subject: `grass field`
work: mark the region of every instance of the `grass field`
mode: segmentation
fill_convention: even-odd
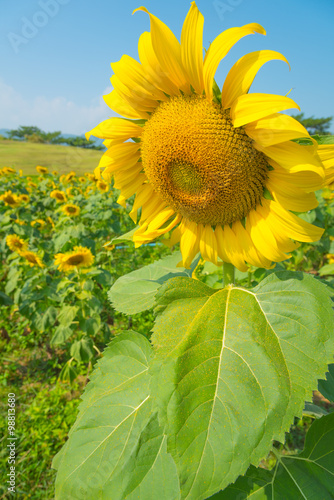
[[[103,153],[102,151],[90,150],[77,147],[66,146],[45,144],[39,144],[9,140],[0,140],[0,168],[6,166],[11,167],[18,171],[19,169],[23,170],[24,175],[31,175],[36,174],[36,165],[47,167],[51,170],[56,170],[61,174],[66,174],[74,170],[79,175],[88,172],[92,172],[97,165]]]

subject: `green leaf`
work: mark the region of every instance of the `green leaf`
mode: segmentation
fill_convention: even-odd
[[[182,258],[181,252],[176,252],[171,255],[152,264],[146,266],[121,277],[116,281],[109,291],[108,296],[114,308],[118,311],[127,314],[134,314],[149,309],[153,307],[155,294],[162,283],[175,276],[191,276],[192,273],[198,261],[193,263],[191,269],[187,269],[180,267],[176,267]]]
[[[70,361],[68,361],[63,367],[59,375],[59,380],[66,382],[72,383],[76,378],[78,374],[75,368],[72,366]]]
[[[79,494],[81,498],[123,500],[146,500],[158,498],[180,499],[176,468],[171,456],[167,453],[166,437],[158,423],[157,416],[149,390],[150,382],[149,363],[153,353],[149,341],[143,336],[134,332],[126,332],[116,337],[105,350],[102,359],[98,361],[83,395],[77,420],[70,432],[68,440],[53,462],[53,467],[58,469],[55,500],[73,499]]]
[[[140,226],[136,226],[136,227],[124,234],[116,237],[109,241],[110,245],[122,243],[126,243],[131,242],[133,243],[133,236],[139,227]]]
[[[16,287],[22,273],[22,269],[18,269],[14,267],[12,267],[9,271],[7,278],[7,282],[5,288],[5,292],[6,294],[10,294]]]
[[[72,329],[69,327],[61,325],[59,325],[55,330],[55,332],[50,342],[52,346],[53,345],[56,346],[64,344],[66,341],[73,333]]]
[[[323,136],[315,135],[311,137],[314,138],[318,143],[319,144],[334,144],[334,135],[327,135]]]
[[[245,475],[223,491],[213,496],[211,500],[245,500],[249,498],[253,500],[295,500],[299,499],[310,500],[332,500],[334,496],[333,476],[334,472],[334,413],[333,413],[314,421],[306,436],[304,451],[298,455],[281,455],[275,466],[271,471],[251,466]]]
[[[11,298],[7,295],[4,293],[0,291],[0,305],[4,305],[9,306],[13,304],[13,302]]]
[[[50,306],[45,312],[43,316],[42,324],[43,328],[43,331],[47,330],[49,328],[53,327],[54,324],[56,320],[57,314],[57,310],[54,306]]]
[[[321,276],[330,275],[334,274],[334,264],[329,264],[325,265],[319,269],[319,275]]]
[[[315,404],[307,402],[306,404],[305,402],[305,407],[303,411],[303,415],[309,416],[315,418],[320,418],[325,415],[328,414],[328,411]]]
[[[319,392],[326,398],[330,401],[334,403],[334,364],[330,364],[328,367],[328,371],[326,374],[326,380],[319,380],[318,387]]]
[[[160,288],[156,301],[160,309],[152,338],[157,357],[165,366],[164,377],[160,377],[160,386],[156,381],[155,396],[159,400],[161,422],[167,420],[168,448],[177,464],[183,498],[201,500],[224,488],[252,464],[257,465],[268,453],[273,439],[283,442],[294,416],[301,416],[305,400],[311,399],[312,390],[317,388],[318,379],[323,378],[332,355],[334,340],[334,321],[331,301],[326,287],[310,276],[301,273],[279,272],[270,275],[251,291],[231,286],[219,291],[211,290],[188,278],[174,278]]]
[[[84,318],[80,320],[79,325],[80,327],[87,335],[92,336],[96,335],[99,330],[101,326],[101,321],[99,316],[96,317]]]
[[[66,305],[62,307],[62,308],[59,312],[58,316],[58,320],[61,325],[66,326],[70,325],[74,319],[79,308],[76,306],[72,306]]]
[[[89,338],[86,337],[77,341],[72,344],[70,351],[71,356],[79,362],[84,361],[82,362],[87,362],[92,358],[94,354],[93,347],[93,340]]]

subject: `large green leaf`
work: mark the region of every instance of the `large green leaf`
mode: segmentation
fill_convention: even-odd
[[[334,496],[334,412],[314,422],[307,433],[303,452],[298,455],[281,455],[275,466],[271,471],[251,466],[245,475],[223,491],[213,496],[211,500],[245,500],[249,498],[253,500],[332,500]]]
[[[134,332],[126,332],[115,338],[103,353],[103,358],[98,362],[84,393],[77,420],[69,435],[69,439],[61,451],[55,458],[53,466],[58,469],[56,485],[56,499],[65,500],[80,498],[87,500],[109,499],[116,500],[155,500],[157,497],[179,499],[179,487],[176,468],[172,458],[167,452],[166,438],[159,424],[149,388],[150,381],[149,362],[152,356],[152,349],[148,340],[143,336]]]
[[[176,265],[182,260],[182,256],[180,252],[176,252],[171,255],[158,261],[123,276],[118,279],[111,288],[108,294],[110,300],[114,308],[118,311],[127,314],[134,314],[149,309],[153,306],[155,294],[162,283],[175,276],[190,276],[196,266],[198,259],[194,261],[190,269],[181,268]]]
[[[163,363],[158,380],[153,385],[160,410],[160,422],[168,421],[168,448],[177,464],[183,498],[200,500],[208,497],[231,483],[252,464],[257,465],[270,449],[273,439],[283,442],[294,416],[301,416],[305,400],[311,400],[311,390],[317,388],[317,379],[324,378],[333,347],[334,322],[331,302],[326,287],[310,276],[300,273],[278,272],[270,275],[251,291],[231,286],[219,291],[213,290],[202,283],[188,278],[174,278],[161,287],[157,295],[157,319],[152,338],[157,358]]]

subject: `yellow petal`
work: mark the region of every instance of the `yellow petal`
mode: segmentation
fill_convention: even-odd
[[[325,145],[318,145],[318,147],[317,152],[323,164],[326,169],[329,168],[334,167],[334,144],[327,144],[329,145],[323,144]]]
[[[226,77],[222,91],[222,106],[225,108],[230,108],[235,100],[240,96],[247,93],[257,73],[264,63],[273,60],[281,60],[289,64],[285,57],[281,54],[275,51],[267,50],[263,50],[261,51],[252,52],[244,56],[235,63]]]
[[[194,1],[193,1],[182,28],[181,39],[181,59],[184,67],[188,73],[191,85],[199,95],[204,91],[203,67],[203,33],[204,17],[199,11]]]
[[[147,78],[158,88],[170,96],[178,95],[179,91],[178,86],[174,84],[161,67],[152,46],[152,38],[150,32],[143,32],[139,39],[138,46],[138,51],[139,57]]]
[[[276,228],[279,233],[295,240],[305,242],[311,242],[319,240],[323,234],[324,230],[305,221],[299,217],[284,209],[277,201],[265,200],[265,202],[268,206],[270,211],[276,215],[275,220]]]
[[[206,96],[211,99],[213,94],[212,89],[214,77],[219,64],[236,42],[237,42],[243,37],[247,35],[256,33],[265,34],[263,27],[256,23],[252,23],[243,26],[226,30],[216,37],[210,45],[208,50],[205,56],[203,69],[204,73],[204,83]]]
[[[151,200],[154,195],[153,187],[149,184],[144,184],[141,189],[136,195],[136,197],[131,211],[129,215],[131,215],[130,216],[134,222],[137,222],[137,213],[138,209]]]
[[[280,111],[292,108],[296,108],[300,110],[299,106],[290,98],[283,96],[268,94],[254,93],[239,96],[232,105],[230,114],[234,127],[239,127],[260,119]]]
[[[116,140],[123,142],[133,137],[140,137],[142,133],[142,128],[136,124],[128,120],[125,120],[121,118],[111,118],[104,121],[90,131],[85,134],[87,141],[90,137],[92,135],[96,137],[107,139]]]
[[[139,188],[143,185],[146,180],[146,176],[143,174],[139,174],[136,179],[124,185],[121,178],[115,178],[115,186],[116,188],[121,190],[121,195],[126,199],[130,198],[132,195],[136,193]],[[116,187],[116,183],[118,187]]]
[[[199,247],[202,258],[207,261],[211,262],[217,265],[218,252],[217,251],[217,240],[215,234],[210,225],[205,225],[202,230],[200,236],[200,240]]]
[[[165,94],[151,83],[147,78],[144,70],[140,63],[128,55],[123,55],[119,61],[111,64],[112,69],[120,81],[131,90],[134,94],[138,94],[145,98],[153,100],[166,100]]]
[[[266,147],[294,139],[305,137],[309,137],[309,133],[304,126],[292,117],[284,114],[276,113],[265,118],[260,119],[245,126],[245,130],[248,135],[260,145]]]
[[[274,171],[270,171],[268,174],[268,179],[266,185],[267,188],[271,193],[275,200],[279,202],[285,209],[300,212],[304,212],[315,208],[318,206],[318,202],[314,193],[307,193],[294,183],[290,182],[290,176],[287,176],[284,180],[280,174]]]
[[[144,7],[141,7],[134,10],[134,12],[139,11],[144,11],[149,15],[151,28],[152,45],[157,58],[162,69],[177,87],[183,91],[188,93],[190,90],[188,78],[186,72],[183,67],[181,57],[181,49],[180,44],[175,36],[172,32],[163,22],[153,15]]]
[[[290,141],[267,147],[264,147],[254,142],[254,147],[276,162],[282,167],[292,173],[306,171],[313,172],[319,176],[318,181],[318,185],[314,186],[314,190],[319,189],[324,178],[324,170],[322,165],[316,154],[316,148],[313,146],[305,146]]]
[[[267,157],[268,164],[274,168],[276,178],[293,185],[308,192],[311,192],[321,188],[322,186],[322,177],[319,176],[319,174],[312,171],[303,170],[299,172],[292,172],[287,168],[285,168],[273,160]]]
[[[105,103],[114,111],[120,115],[124,116],[131,119],[145,118],[146,119],[148,118],[147,113],[143,113],[137,110],[132,106],[128,104],[128,102],[121,97],[114,89],[112,92],[108,94],[103,96]]]
[[[231,263],[231,262],[227,254],[225,249],[226,245],[225,236],[224,232],[221,226],[217,225],[215,229],[215,237],[216,235],[218,255],[223,262]]]
[[[148,226],[144,233],[138,231],[138,230],[134,233],[133,240],[137,245],[145,243],[151,241],[164,234],[168,232],[172,229],[178,224],[181,219],[181,216],[177,214],[171,209],[166,208],[156,216],[156,217]],[[163,225],[174,215],[174,216],[170,223],[166,226]]]
[[[245,263],[244,258],[244,254],[243,249],[240,244],[235,234],[229,225],[225,225],[223,230],[225,243],[225,251],[230,262],[241,271],[243,272],[247,271],[248,267]]]
[[[240,245],[240,246],[244,253],[244,257],[245,261],[254,266],[264,268],[271,268],[271,261],[265,258],[262,254],[258,252],[253,243],[250,236],[240,221],[237,221],[232,224],[232,228]]]
[[[260,214],[258,210],[251,210],[246,219],[246,229],[250,236],[258,252],[264,255],[269,261],[279,262],[287,259],[289,256],[279,250],[275,237],[270,227],[266,222],[266,218],[264,214]]]
[[[153,112],[157,105],[157,101],[148,98],[141,93],[136,91],[135,89],[130,89],[120,81],[116,75],[113,75],[110,79],[112,85],[114,89],[121,97],[125,101],[130,105],[134,107],[139,112],[143,113],[146,119],[149,118],[149,113]]]
[[[200,224],[183,219],[179,227],[182,234],[180,241],[180,249],[182,254],[183,260],[183,266],[188,269],[199,250],[199,238],[200,232],[202,228]]]

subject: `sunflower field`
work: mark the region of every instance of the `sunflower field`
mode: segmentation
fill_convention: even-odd
[[[281,112],[300,107],[288,96],[248,92],[258,71],[267,61],[288,61],[276,51],[262,50],[246,54],[231,67],[223,84],[215,82],[216,69],[231,47],[246,35],[267,34],[261,25],[253,23],[224,31],[213,40],[204,55],[202,39],[204,18],[193,1],[182,27],[181,43],[163,22],[142,6],[134,11],[148,14],[151,32],[144,31],[138,42],[139,61],[125,55],[112,65],[112,92],[105,97],[106,104],[120,116],[107,119],[85,134],[102,140],[106,150],[92,174],[49,172],[47,166],[36,165],[37,175],[28,177],[5,165],[0,172],[2,348],[4,354],[2,388],[8,398],[9,463],[15,462],[3,491],[3,499],[9,490],[20,498],[54,498],[58,500],[175,500],[334,499],[334,309],[334,136],[312,135],[297,119]]]

